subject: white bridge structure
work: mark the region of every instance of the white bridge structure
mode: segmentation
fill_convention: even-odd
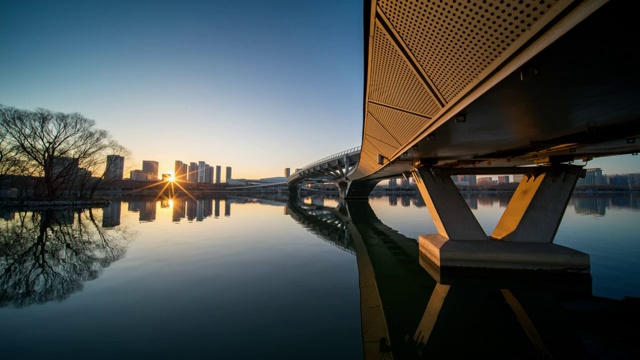
[[[360,156],[361,147],[359,146],[326,157],[307,165],[293,173],[287,180],[287,184],[291,189],[295,189],[298,185],[304,182],[329,182],[334,183],[340,188],[341,197],[346,197],[350,185],[349,176],[357,167]]]
[[[363,133],[360,150],[316,162],[293,174],[288,184],[291,188],[306,180],[335,181],[345,199],[366,198],[379,180],[402,176],[413,176],[439,233],[420,236],[420,251],[438,266],[531,270],[588,271],[590,264],[588,255],[552,243],[568,201],[583,168],[579,164],[594,158],[640,152],[640,54],[629,41],[640,36],[637,20],[640,9],[639,1],[571,0],[530,0],[508,1],[486,0],[364,0],[364,94]],[[450,177],[458,174],[525,174],[493,233],[486,234]]]

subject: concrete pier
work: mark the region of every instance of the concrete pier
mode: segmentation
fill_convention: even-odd
[[[439,233],[419,236],[419,250],[435,264],[441,267],[497,269],[544,271],[568,271],[585,272],[590,270],[590,260],[587,254],[552,243],[566,208],[568,200],[582,170],[580,166],[566,165],[531,167],[523,178],[491,236],[487,236],[450,177],[456,169],[418,168],[413,173],[417,185]]]

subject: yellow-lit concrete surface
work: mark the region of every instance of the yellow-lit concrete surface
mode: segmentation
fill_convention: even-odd
[[[506,242],[493,240],[479,241],[457,241],[449,240],[438,234],[419,235],[419,247],[421,252],[437,265],[441,267],[453,267],[545,271],[588,271],[590,267],[589,255],[582,252],[555,244]]]

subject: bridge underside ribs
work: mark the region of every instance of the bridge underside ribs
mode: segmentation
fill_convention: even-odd
[[[451,178],[451,170],[432,168],[419,168],[413,172],[416,183],[434,221],[438,234],[420,235],[419,240],[420,250],[439,267],[459,267],[527,270],[588,271],[590,266],[589,258],[587,254],[552,243],[574,187],[581,172],[581,166],[565,165],[531,168],[531,172],[524,177],[514,194],[491,237],[487,236],[468,206]]]

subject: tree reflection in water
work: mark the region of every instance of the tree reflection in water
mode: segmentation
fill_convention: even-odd
[[[131,237],[126,228],[103,229],[94,216],[93,210],[50,210],[39,212],[19,212],[13,220],[5,221],[0,230],[0,307],[11,305],[19,307],[45,303],[53,300],[62,301],[73,293],[82,290],[84,281],[96,279],[103,269],[124,256]]]

